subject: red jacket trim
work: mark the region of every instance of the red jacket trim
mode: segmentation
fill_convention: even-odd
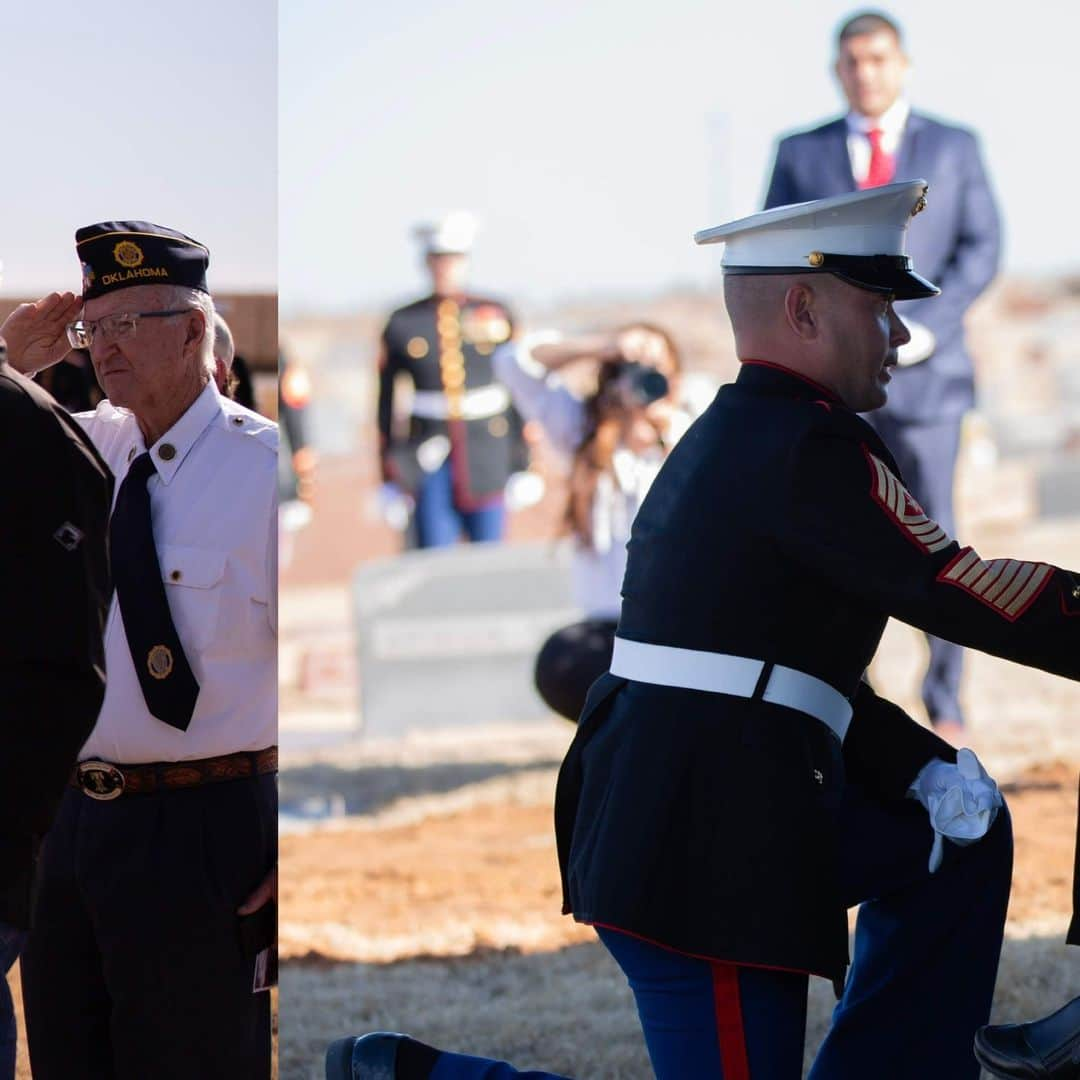
[[[679,955],[712,963],[725,963],[743,967],[805,975],[813,975],[832,980],[834,975],[823,972],[819,972],[799,968],[740,961],[685,951],[656,940],[610,924],[589,920],[577,920],[582,924],[619,933]]]

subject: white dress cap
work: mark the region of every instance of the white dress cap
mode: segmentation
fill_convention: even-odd
[[[463,211],[456,211],[415,226],[414,233],[427,254],[469,254],[474,242],[476,230],[476,220],[470,213]]]
[[[831,273],[860,287],[893,294],[896,299],[911,299],[937,295],[940,289],[916,273],[905,251],[906,231],[913,217],[926,207],[927,181],[916,179],[814,201],[778,207],[695,233],[696,244],[726,243],[722,266],[725,274]]]

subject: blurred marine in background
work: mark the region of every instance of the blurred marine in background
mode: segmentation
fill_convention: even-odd
[[[514,323],[507,307],[499,301],[470,294],[464,289],[475,229],[471,216],[459,212],[416,229],[431,282],[431,294],[393,312],[384,330],[379,357],[378,432],[383,487],[381,497],[389,521],[397,510],[397,526],[406,525],[406,505],[412,510],[415,546],[423,548],[452,545],[463,534],[469,541],[495,541],[503,538],[506,521],[504,490],[510,475],[523,466],[520,422],[511,408],[509,391],[494,379],[492,357],[496,347],[510,337]],[[395,382],[404,375],[414,387],[407,432],[395,430]]]

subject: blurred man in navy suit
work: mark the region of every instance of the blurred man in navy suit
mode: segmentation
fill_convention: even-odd
[[[838,32],[835,70],[850,108],[846,115],[814,129],[784,138],[779,145],[764,207],[801,202],[911,178],[927,178],[934,206],[934,228],[911,231],[910,254],[921,272],[940,285],[943,294],[932,302],[919,299],[904,305],[903,317],[912,332],[912,343],[901,350],[900,367],[895,371],[887,406],[867,417],[893,451],[909,489],[929,516],[954,533],[953,481],[963,415],[974,404],[974,373],[964,336],[964,313],[994,278],[1000,258],[1000,221],[974,134],[966,129],[948,125],[911,109],[904,91],[909,66],[897,24],[879,12],[864,12],[847,19]],[[962,650],[952,643],[929,637],[930,659],[921,694],[930,719],[940,734],[954,742],[962,737],[963,716],[958,697]]]

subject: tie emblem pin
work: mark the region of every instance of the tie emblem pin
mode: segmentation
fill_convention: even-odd
[[[159,644],[154,646],[150,651],[147,658],[147,668],[153,678],[160,680],[166,679],[172,672],[174,664],[171,650],[167,646]]]

